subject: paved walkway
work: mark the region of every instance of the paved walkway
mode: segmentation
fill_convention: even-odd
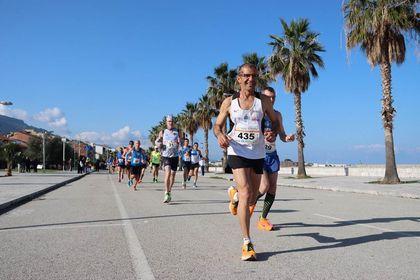
[[[279,175],[278,180],[278,186],[302,188],[317,189],[332,191],[347,192],[366,194],[392,196],[415,199],[420,199],[420,178],[411,178],[407,179],[401,178],[401,181],[407,182],[402,184],[392,184],[390,185],[374,183],[382,178],[370,177],[338,176],[322,176],[305,179],[297,179],[287,175]],[[233,178],[232,174],[218,174],[220,173],[212,175],[227,179]]]
[[[86,175],[87,174],[78,174],[75,172],[66,172],[44,173],[40,172],[36,173],[20,173],[14,172],[13,176],[5,177],[0,177],[0,213],[8,209],[13,208],[25,202],[40,196],[59,187],[63,186]]]
[[[307,188],[334,191],[358,193],[376,195],[392,196],[415,199],[420,199],[420,179],[414,179],[410,178],[407,183],[395,185],[387,185],[372,183],[380,178],[366,177],[347,177],[343,176],[325,177],[317,177],[306,179],[297,179],[284,175],[279,175],[278,184],[285,187]],[[40,173],[15,173],[10,177],[0,177],[0,213],[46,193],[57,188],[79,179],[87,174],[78,174],[74,172],[59,172],[46,174]],[[232,174],[208,173],[205,177],[214,177],[229,180],[233,178]]]

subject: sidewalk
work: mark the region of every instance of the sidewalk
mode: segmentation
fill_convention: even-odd
[[[386,185],[386,184],[369,183],[380,180],[382,178],[372,177],[338,176],[319,176],[306,179],[297,179],[287,175],[279,175],[277,182],[278,186],[289,187],[315,189],[342,192],[346,192],[366,194],[386,196],[391,196],[415,199],[420,199],[420,178],[414,179],[412,178],[406,179],[400,177],[401,181],[408,181],[409,183]],[[223,178],[228,180],[234,177],[232,174],[210,173],[205,176],[211,176]]]
[[[20,173],[14,172],[13,176],[5,177],[0,177],[0,214],[26,202],[62,186],[79,179],[87,174],[78,174],[75,172],[67,172],[45,173],[40,172],[36,173]]]

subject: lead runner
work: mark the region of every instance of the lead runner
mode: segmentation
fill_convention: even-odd
[[[273,142],[279,132],[279,123],[270,100],[265,96],[255,92],[256,80],[258,76],[258,72],[255,66],[251,64],[243,64],[239,69],[237,79],[240,88],[240,92],[226,98],[222,104],[214,126],[214,133],[221,148],[227,149],[228,159],[228,164],[232,169],[235,180],[237,184],[239,201],[238,208],[238,215],[243,238],[242,255],[241,259],[245,261],[258,259],[257,258],[250,235],[250,218],[253,211],[261,180],[265,154],[265,140]],[[265,114],[272,122],[272,130],[264,132],[263,125],[263,120]],[[224,134],[222,129],[228,117],[234,125],[229,134]]]

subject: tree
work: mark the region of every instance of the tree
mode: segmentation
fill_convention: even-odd
[[[195,117],[195,116],[197,109],[197,104],[188,102],[187,103],[185,107],[182,111],[180,115],[182,116],[182,125],[185,130],[189,135],[190,136],[190,140],[191,146],[194,142],[194,134],[198,131],[199,125]]]
[[[57,166],[62,165],[63,161],[63,143],[61,139],[61,137],[51,136],[46,144],[46,160],[49,164],[54,165],[58,169],[59,167]],[[74,152],[72,147],[67,143],[65,145],[65,160],[66,160],[72,157]],[[87,154],[90,151],[86,151]]]
[[[12,176],[12,171],[14,163],[20,159],[22,152],[22,147],[15,143],[10,142],[3,144],[0,148],[0,152],[1,156],[7,163],[7,167],[6,176]]]
[[[38,137],[33,137],[29,139],[28,146],[25,152],[24,151],[25,155],[34,160],[35,159],[39,161],[43,160],[42,159],[42,139]]]
[[[258,74],[256,85],[256,90],[261,91],[266,87],[267,87],[269,83],[273,81],[268,65],[265,59],[265,57],[258,57],[257,53],[249,53],[251,54],[247,54],[243,55],[243,63],[248,63],[253,65],[257,68]]]
[[[420,35],[420,24],[419,17],[416,13],[416,7],[418,4],[418,0],[407,0],[403,1],[387,0],[346,0],[343,6],[345,22],[346,40],[346,48],[351,49],[360,45],[361,49],[367,57],[369,64],[373,67],[379,65],[380,67],[382,84],[382,109],[381,114],[385,137],[385,148],[386,158],[385,175],[381,183],[391,184],[400,182],[397,171],[394,148],[393,131],[393,120],[396,112],[392,104],[393,100],[391,90],[391,63],[395,61],[398,65],[404,63],[406,50],[404,33],[410,33],[416,36]]]
[[[195,114],[195,117],[201,128],[203,128],[204,132],[204,146],[205,166],[207,173],[208,171],[209,166],[208,164],[209,160],[208,137],[208,133],[211,128],[212,130],[212,118],[217,115],[216,114],[216,110],[211,106],[210,101],[208,95],[203,95],[199,100],[197,104],[197,110]]]
[[[280,75],[284,81],[285,86],[285,90],[294,94],[295,118],[297,145],[298,143],[298,178],[303,178],[307,177],[305,168],[304,153],[304,143],[303,139],[305,135],[302,117],[301,106],[301,94],[308,90],[311,79],[311,76],[317,79],[318,73],[315,65],[324,68],[324,62],[317,52],[323,52],[324,48],[317,40],[319,34],[309,30],[309,22],[306,18],[296,21],[291,21],[290,26],[281,18],[281,23],[284,35],[281,37],[274,35],[269,35],[272,40],[269,45],[273,46],[273,52],[269,59],[270,70],[273,77]]]

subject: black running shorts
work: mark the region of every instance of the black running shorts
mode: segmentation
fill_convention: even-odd
[[[233,155],[228,155],[228,164],[232,169],[245,168],[252,168],[256,174],[263,174],[264,158],[260,159],[250,159],[239,156]]]
[[[177,171],[178,165],[178,161],[179,161],[178,157],[164,157],[160,158],[162,159],[164,167],[165,167],[169,165],[170,166],[172,171]]]

